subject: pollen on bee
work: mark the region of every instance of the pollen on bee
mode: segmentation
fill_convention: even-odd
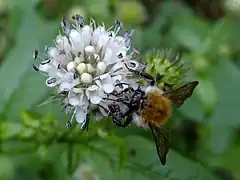
[[[142,109],[141,112],[141,117],[144,122],[144,123],[149,124],[149,123],[154,125],[158,127],[165,124],[167,122],[171,115],[172,111],[172,105],[170,100],[162,95],[159,90],[151,91],[146,92],[146,96],[147,98],[146,103]]]

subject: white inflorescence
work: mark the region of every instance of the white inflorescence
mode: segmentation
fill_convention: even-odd
[[[125,63],[133,69],[137,69],[139,64],[138,61],[132,60],[134,52],[131,47],[131,32],[125,32],[124,36],[118,35],[122,25],[118,20],[114,26],[106,30],[105,26],[96,26],[95,22],[91,20],[89,25],[84,25],[83,18],[79,15],[74,16],[76,24],[71,26],[64,18],[62,24],[64,35],[58,35],[55,41],[55,46],[46,48],[47,58],[40,63],[39,67],[34,66],[35,70],[40,71],[47,75],[46,84],[49,87],[57,88],[58,94],[64,95],[64,103],[66,110],[74,113],[69,123],[75,117],[77,122],[82,124],[86,123],[87,114],[92,106],[90,105],[99,105],[104,103],[103,99],[109,95],[118,88],[115,84],[123,83],[130,84],[133,86],[136,81],[127,77],[131,72],[126,67]]]

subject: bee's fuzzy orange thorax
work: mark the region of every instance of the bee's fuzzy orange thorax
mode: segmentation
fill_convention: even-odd
[[[144,106],[141,111],[141,116],[144,122],[145,123],[149,124],[149,123],[159,127],[160,126],[165,124],[170,117],[172,112],[172,105],[170,100],[162,95],[159,91],[150,91],[146,93],[147,100],[145,105]]]

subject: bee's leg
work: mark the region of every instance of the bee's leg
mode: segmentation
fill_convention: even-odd
[[[82,123],[81,128],[83,130],[87,130],[88,132],[88,128],[90,117],[90,116],[88,113],[86,116],[86,120]]]
[[[115,102],[120,102],[126,105],[128,105],[128,102],[124,101],[126,100],[122,98],[117,99],[107,98],[103,98],[103,100],[107,100]]]
[[[119,119],[119,117],[118,117],[111,112],[106,108],[101,105],[97,105],[104,110],[107,114],[108,116],[112,118],[113,123],[120,127],[124,127],[122,123]]]
[[[144,72],[140,72],[132,69],[128,67],[126,63],[125,64],[126,68],[131,72],[135,73],[135,74],[144,78],[148,80],[150,80],[150,84],[152,87],[155,83],[155,78],[149,74]]]
[[[123,127],[127,127],[133,120],[133,116],[132,118],[133,114],[131,114],[127,116],[126,120],[123,125]]]

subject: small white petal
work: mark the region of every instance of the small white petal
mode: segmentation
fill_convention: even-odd
[[[76,56],[74,60],[74,62],[76,62],[78,64],[82,62],[84,62],[84,60],[83,56],[79,56],[79,57]]]
[[[82,40],[82,34],[76,30],[74,29],[72,29],[69,35],[69,37],[72,47],[72,51],[76,56],[79,52],[83,53],[84,44]]]
[[[53,58],[57,56],[58,52],[57,48],[55,47],[49,47],[47,53],[50,58]]]
[[[78,45],[79,41],[80,43],[82,38],[81,37],[81,33],[75,29],[72,29],[69,35],[70,41],[72,41],[72,43],[77,43]]]
[[[89,101],[85,94],[83,92],[80,96],[80,106],[86,109],[87,109],[89,105]]]
[[[79,105],[80,103],[80,97],[78,96],[72,96],[74,97],[69,97],[68,102],[70,105],[75,106]]]
[[[81,29],[82,33],[82,40],[84,44],[85,47],[90,44],[91,36],[92,32],[92,28],[88,25],[86,25]]]
[[[124,42],[124,38],[121,36],[116,36],[115,39],[115,41],[119,43],[120,44],[122,44]]]
[[[103,34],[99,37],[96,47],[97,45],[96,50],[98,53],[100,49],[105,47],[105,46],[108,42],[109,41],[109,37],[107,33]]]
[[[70,72],[65,73],[61,78],[62,78],[62,81],[71,82],[74,80],[74,73]]]
[[[79,107],[76,107],[76,113],[75,117],[77,122],[79,123],[83,123],[85,121],[87,112],[85,112],[87,111]]]
[[[94,31],[91,39],[91,43],[92,45],[96,45],[99,38],[102,33],[105,33],[105,28],[101,26],[98,26]]]
[[[113,83],[111,76],[107,73],[100,76],[101,82],[100,80],[103,89],[106,93],[110,93],[113,92],[114,88]]]
[[[66,51],[64,52],[69,53],[71,48],[71,47],[68,40],[66,36],[58,35],[56,39],[56,47],[60,49]]]
[[[86,89],[89,91],[94,91],[98,90],[99,87],[96,85],[92,85]]]
[[[101,90],[97,85],[94,85],[90,86],[90,87],[86,89],[86,95],[92,104],[99,104],[102,99],[102,95]]]
[[[53,65],[48,63],[49,64],[40,64],[39,67],[38,67],[40,71],[45,72],[55,71],[56,69]]]
[[[59,92],[61,92],[65,90],[69,90],[68,91],[72,88],[72,84],[67,82],[64,82],[60,84],[59,88]]]
[[[73,88],[73,92],[78,93],[83,93],[83,89],[81,88]]]
[[[89,45],[84,48],[86,49],[84,49],[86,54],[89,55],[94,53],[95,52],[95,48],[93,46]]]

